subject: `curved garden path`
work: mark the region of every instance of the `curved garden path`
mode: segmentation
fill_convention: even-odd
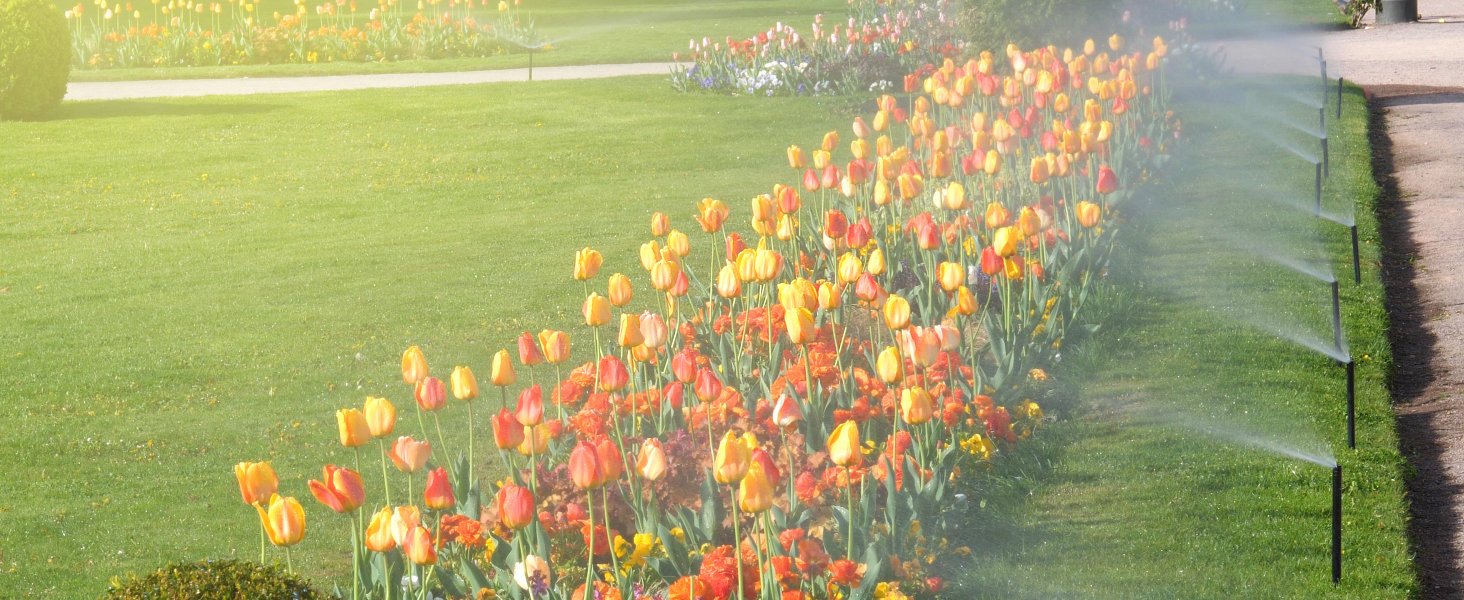
[[[71,101],[86,100],[103,100],[287,93],[473,84],[529,80],[529,69],[509,69],[456,72],[376,74],[302,77],[237,78],[223,79],[122,81],[118,82],[74,82],[69,84],[66,99]],[[632,63],[618,64],[540,67],[533,69],[533,80],[591,79],[622,76],[668,74],[675,63]]]
[[[1464,415],[1464,140],[1459,133],[1464,130],[1464,0],[1419,0],[1422,22],[1329,33],[1320,41],[1335,72],[1363,86],[1382,119],[1374,134],[1375,171],[1383,181],[1385,196],[1380,220],[1395,369],[1392,384],[1402,449],[1417,474],[1408,482],[1412,516],[1410,535],[1416,555],[1423,598],[1464,598]]]

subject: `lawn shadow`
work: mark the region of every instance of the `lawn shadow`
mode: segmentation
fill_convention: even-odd
[[[1454,598],[1464,586],[1464,575],[1454,569],[1460,554],[1453,542],[1458,531],[1461,516],[1456,507],[1463,490],[1448,481],[1444,455],[1449,445],[1441,434],[1455,431],[1445,407],[1429,393],[1437,377],[1431,362],[1439,340],[1424,326],[1427,316],[1416,281],[1419,246],[1411,232],[1411,224],[1422,215],[1416,215],[1403,200],[1396,177],[1393,146],[1383,119],[1384,105],[1421,104],[1436,95],[1369,101],[1369,136],[1373,151],[1373,173],[1382,192],[1377,207],[1386,308],[1390,317],[1389,342],[1393,350],[1393,368],[1389,376],[1402,451],[1414,470],[1407,480],[1410,513],[1409,532],[1411,550],[1415,555],[1422,598]]]
[[[143,117],[174,117],[232,115],[250,115],[268,113],[285,107],[284,105],[249,102],[202,102],[185,100],[159,101],[126,100],[106,101],[83,101],[65,102],[46,120],[51,121]]]

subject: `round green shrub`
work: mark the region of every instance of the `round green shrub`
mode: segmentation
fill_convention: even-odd
[[[129,576],[126,580],[114,579],[111,588],[103,598],[107,600],[237,600],[251,599],[272,600],[324,600],[327,596],[315,590],[304,580],[286,572],[278,566],[266,566],[246,561],[216,560],[166,566],[143,577]]]
[[[52,0],[0,0],[0,119],[34,119],[43,117],[56,107],[64,96],[70,69],[71,42],[69,29],[62,14]]]

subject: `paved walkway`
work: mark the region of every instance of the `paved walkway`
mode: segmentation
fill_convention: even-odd
[[[1419,0],[1422,22],[1331,33],[1320,40],[1333,71],[1360,84],[1384,111],[1385,136],[1376,136],[1375,147],[1383,173],[1390,173],[1393,201],[1381,214],[1385,249],[1384,272],[1393,327],[1391,334],[1397,370],[1394,383],[1395,403],[1403,451],[1417,471],[1409,486],[1412,515],[1411,534],[1421,578],[1423,598],[1464,598],[1464,413],[1464,260],[1464,49],[1464,0]]]
[[[529,80],[528,69],[511,69],[462,72],[379,74],[307,77],[289,77],[103,82],[79,82],[69,84],[66,99],[70,101],[89,100],[107,100],[225,95],[265,94],[472,84]],[[538,67],[533,70],[533,80],[589,79],[635,75],[668,74],[675,63],[637,63],[625,64]]]

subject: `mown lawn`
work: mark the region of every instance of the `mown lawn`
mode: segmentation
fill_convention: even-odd
[[[807,36],[814,17],[822,12],[835,22],[845,19],[846,2],[833,0],[526,0],[523,7],[535,21],[537,34],[552,43],[554,49],[534,55],[534,66],[602,64],[671,61],[673,52],[686,52],[689,40],[707,37],[719,41],[729,36],[742,40],[781,22],[793,25]],[[439,72],[527,67],[530,57],[523,52],[489,57],[371,63],[346,62],[306,64],[72,70],[71,81],[102,81],[152,79],[185,79],[235,77],[272,77],[407,72]],[[274,10],[289,10],[292,4],[275,0]],[[262,11],[272,10],[270,0],[261,3]]]
[[[1268,140],[1260,131],[1312,151],[1304,136],[1280,122],[1315,123],[1316,111],[1266,94],[1241,105],[1234,86],[1183,89],[1176,108],[1184,119],[1186,137],[1169,169],[1129,210],[1110,294],[1123,305],[1103,332],[1075,348],[1059,369],[1068,393],[1051,403],[1059,418],[1028,451],[1001,469],[1012,482],[994,490],[987,512],[970,533],[976,563],[956,578],[951,598],[1229,598],[1406,598],[1417,588],[1406,539],[1404,475],[1385,379],[1390,363],[1374,209],[1378,198],[1367,141],[1368,113],[1360,89],[1348,89],[1341,123],[1331,121],[1332,161],[1325,202],[1327,212],[1347,214],[1355,201],[1362,242],[1363,282],[1353,285],[1347,229],[1311,215],[1313,165]],[[1340,277],[1345,336],[1358,366],[1358,448],[1347,450],[1344,432],[1344,372],[1333,360],[1287,337],[1332,345],[1328,284],[1278,264],[1287,259],[1315,259]],[[1331,585],[1329,560],[1330,470],[1280,453],[1288,449],[1335,458],[1344,468],[1344,576],[1338,589]],[[1288,83],[1295,94],[1317,94],[1311,84]]]
[[[666,211],[677,227],[694,229],[693,204],[706,195],[718,195],[737,207],[787,174],[782,150],[790,140],[817,140],[830,125],[829,107],[810,99],[748,99],[677,95],[655,78],[172,101],[68,103],[53,122],[0,124],[0,306],[3,310],[0,374],[10,418],[0,449],[6,488],[0,492],[0,597],[76,598],[97,595],[112,575],[154,568],[170,560],[258,555],[258,518],[239,499],[231,467],[240,460],[273,460],[285,492],[305,502],[309,532],[295,565],[315,577],[343,568],[346,533],[342,520],[310,499],[305,483],[325,462],[352,463],[337,441],[335,410],[384,393],[399,405],[404,432],[418,431],[397,364],[405,346],[421,343],[435,372],[445,377],[453,364],[471,364],[487,386],[488,358],[522,331],[571,326],[577,320],[580,286],[570,278],[573,250],[591,244],[606,253],[606,272],[638,270],[635,251],[653,210]],[[463,440],[465,410],[455,403],[444,416],[449,439]],[[373,451],[362,466],[372,488],[380,483]],[[574,329],[580,349],[588,337]]]

